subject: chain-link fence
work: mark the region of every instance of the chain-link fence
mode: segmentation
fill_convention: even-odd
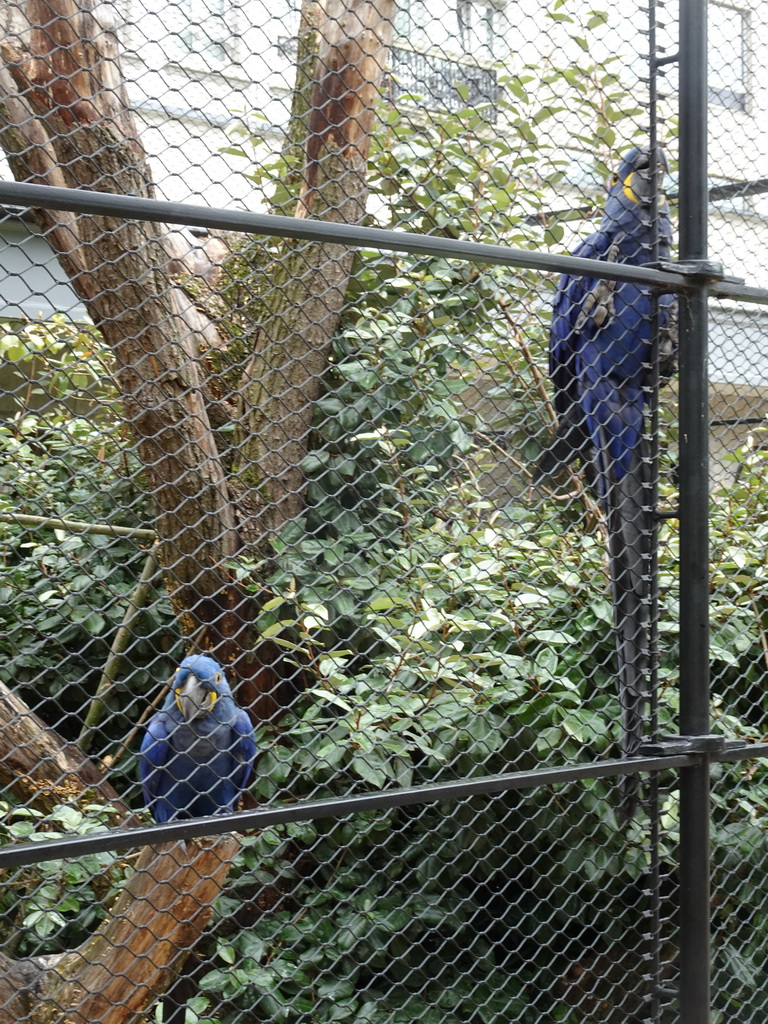
[[[768,380],[764,139],[766,4],[634,3],[620,7],[569,0],[361,0],[354,2],[18,0],[0,12],[2,183],[0,333],[0,621],[0,1023],[411,1024],[758,1022],[763,1019],[767,903],[761,878],[768,810],[763,766],[768,658],[766,423]]]

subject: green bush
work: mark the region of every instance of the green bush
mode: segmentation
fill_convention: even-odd
[[[16,411],[0,425],[0,512],[129,528],[151,528],[153,516],[138,462],[125,441],[125,429],[110,372],[111,360],[98,334],[58,317],[51,322],[7,325],[0,341],[0,353],[28,383],[15,391]],[[74,532],[52,526],[36,526],[0,521],[5,566],[0,584],[0,680],[19,689],[20,696],[69,739],[78,736],[88,702],[95,691],[114,636],[148,554],[134,538]],[[101,739],[121,739],[137,716],[135,694],[144,694],[155,685],[158,672],[165,678],[172,662],[157,661],[179,641],[162,590],[145,607],[123,670],[131,686],[109,699],[112,716]]]
[[[46,955],[69,950],[81,942],[103,919],[118,890],[130,873],[130,860],[113,852],[91,854],[77,858],[52,860],[28,867],[10,869],[4,874],[2,895],[0,899],[0,924],[9,941],[3,947],[5,953],[19,957]],[[0,801],[0,843],[45,841],[105,831],[114,823],[113,809],[100,804],[85,804],[82,808],[62,803],[48,814]]]

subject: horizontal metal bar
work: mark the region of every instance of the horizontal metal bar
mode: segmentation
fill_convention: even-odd
[[[649,756],[666,756],[683,753],[699,754],[711,756],[725,748],[726,738],[721,734],[708,733],[693,735],[661,735],[655,740],[643,743],[639,752]]]
[[[735,282],[724,280],[712,283],[709,288],[710,298],[724,298],[759,304],[768,305],[768,289],[749,286]]]
[[[679,51],[661,58],[651,58],[651,63],[654,68],[658,68],[667,65],[678,62],[679,58]]]
[[[761,417],[754,416],[750,417],[744,417],[722,418],[710,419],[709,424],[710,428],[718,426],[739,426],[762,425],[766,425],[766,416]]]
[[[734,198],[739,198],[760,195],[768,192],[768,177],[744,182],[735,182],[709,187],[709,201],[719,201]]]
[[[546,272],[567,273],[649,285],[673,291],[685,291],[691,283],[681,274],[649,268],[460,240],[449,239],[417,233],[289,217],[118,195],[110,193],[19,183],[0,183],[0,204],[20,205],[82,213],[263,235],[307,240],[465,260],[483,264],[506,265]]]
[[[662,261],[659,269],[666,270],[675,270],[697,280],[700,285],[703,279],[711,283],[722,280],[725,276],[723,266],[718,260],[700,259],[681,260],[675,263]]]
[[[737,761],[748,759],[756,759],[768,757],[768,742],[755,742],[757,743],[743,744],[728,746],[727,742],[724,749],[711,755],[711,760],[721,762]]]
[[[0,869],[101,852],[130,849],[167,841],[183,841],[235,831],[253,830],[290,822],[344,817],[357,812],[465,799],[476,796],[494,795],[515,790],[573,782],[590,779],[680,768],[697,764],[699,759],[696,755],[683,755],[626,758],[553,768],[536,769],[445,783],[400,788],[332,799],[304,801],[293,804],[179,821],[169,823],[40,842],[18,844],[0,849]]]
[[[0,513],[0,522],[26,527],[56,529],[66,532],[104,535],[118,537],[129,537],[141,540],[155,540],[156,532],[150,529],[114,526],[107,524],[97,524],[71,520],[28,515],[17,513]]]

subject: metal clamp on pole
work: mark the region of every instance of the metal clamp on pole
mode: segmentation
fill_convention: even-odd
[[[674,272],[686,276],[709,281],[718,281],[726,279],[723,265],[718,261],[706,259],[687,259],[676,262],[672,261],[661,261],[658,265],[658,269],[670,272]]]
[[[675,735],[660,737],[658,740],[641,745],[640,752],[641,756],[672,756],[684,754],[704,754],[711,755],[719,753],[726,748],[726,737],[716,734],[704,734],[691,736]]]

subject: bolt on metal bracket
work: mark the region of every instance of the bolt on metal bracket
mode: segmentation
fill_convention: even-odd
[[[652,510],[653,517],[658,521],[661,521],[680,518],[680,507],[676,507],[673,509],[659,509],[657,508]]]

